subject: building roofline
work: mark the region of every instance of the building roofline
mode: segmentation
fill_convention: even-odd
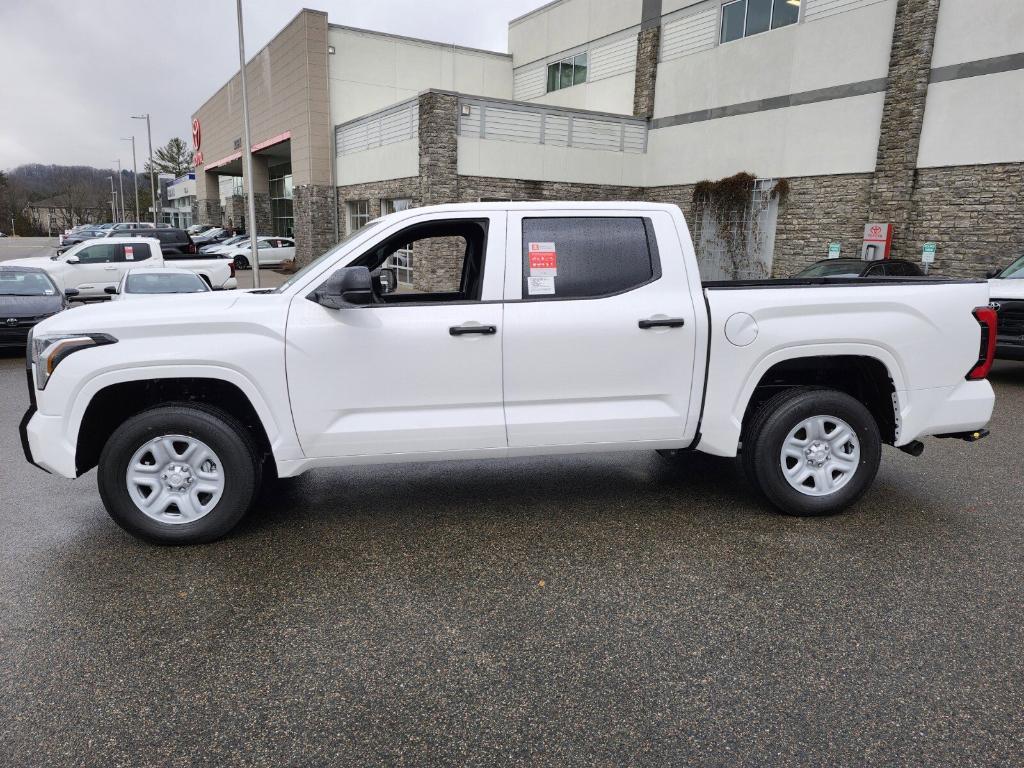
[[[396,34],[328,22],[328,28],[336,29],[405,41],[460,50],[511,59],[512,54],[504,52],[478,48],[445,42]]]
[[[282,32],[304,13],[310,13],[321,14],[326,16],[328,12],[302,7],[292,18],[287,21],[269,41],[246,60],[246,67],[258,57],[271,45]],[[235,77],[240,75],[240,69],[235,71],[229,78],[193,111],[191,117],[194,117],[201,110],[221,92],[231,84]]]
[[[512,19],[507,23],[510,27],[523,21],[532,16],[546,11],[567,1],[565,0],[552,0],[526,13]]]

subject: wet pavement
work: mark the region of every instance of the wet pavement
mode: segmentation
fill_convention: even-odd
[[[834,518],[805,520],[776,516],[751,491],[735,462],[694,455],[669,463],[651,452],[324,470],[287,482],[225,541],[195,548],[161,548],[136,541],[110,522],[99,501],[93,471],[74,482],[52,477],[24,463],[15,427],[27,403],[21,359],[0,360],[0,766],[347,765],[1019,765],[1024,759],[1024,485],[1021,481],[1021,436],[1024,432],[1024,365],[1000,364],[993,376],[999,400],[990,438],[975,445],[929,439],[921,459],[886,449],[876,486],[854,510]]]

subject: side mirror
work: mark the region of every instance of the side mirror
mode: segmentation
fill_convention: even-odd
[[[64,290],[64,295],[69,298],[73,298],[79,296],[80,292],[79,289],[72,288],[68,288]]]
[[[348,306],[366,305],[371,303],[373,297],[371,276],[367,267],[347,267],[338,270],[329,277],[326,283],[312,294],[311,298],[323,306],[333,309],[338,309]]]
[[[383,267],[378,269],[374,279],[374,285],[378,294],[383,295],[394,293],[397,289],[398,285],[398,276],[397,269],[393,267]]]
[[[114,286],[107,286],[104,288],[104,292],[109,295],[117,295],[118,291],[118,288]]]
[[[66,263],[71,264],[78,264],[80,259],[76,256],[71,256],[67,258]]]
[[[998,267],[991,269],[986,273],[986,278],[991,279],[996,278],[1002,271],[1002,269]]]

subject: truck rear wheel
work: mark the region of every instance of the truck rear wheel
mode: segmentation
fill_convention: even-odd
[[[743,465],[748,477],[778,509],[787,514],[802,516],[828,515],[841,511],[861,497],[873,482],[881,458],[881,437],[876,421],[868,409],[848,394],[831,389],[789,389],[762,403],[745,427],[742,446]]]
[[[113,432],[99,458],[98,479],[99,490],[108,513],[121,527],[138,536],[157,543],[176,544],[209,542],[221,537],[231,530],[248,510],[260,485],[261,460],[248,430],[229,414],[209,406],[196,404],[176,404],[145,411],[129,419]]]

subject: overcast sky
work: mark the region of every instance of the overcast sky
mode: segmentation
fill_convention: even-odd
[[[146,152],[145,122],[130,120],[131,114],[151,113],[154,147],[176,135],[190,142],[190,114],[239,69],[234,0],[0,0],[0,170],[31,162],[113,167],[118,156],[126,168],[131,168],[131,144],[118,139],[135,134],[140,169]],[[326,11],[330,22],[504,52],[507,47],[507,21],[544,4],[547,0],[306,0],[243,0],[247,57],[259,50],[304,6]]]

